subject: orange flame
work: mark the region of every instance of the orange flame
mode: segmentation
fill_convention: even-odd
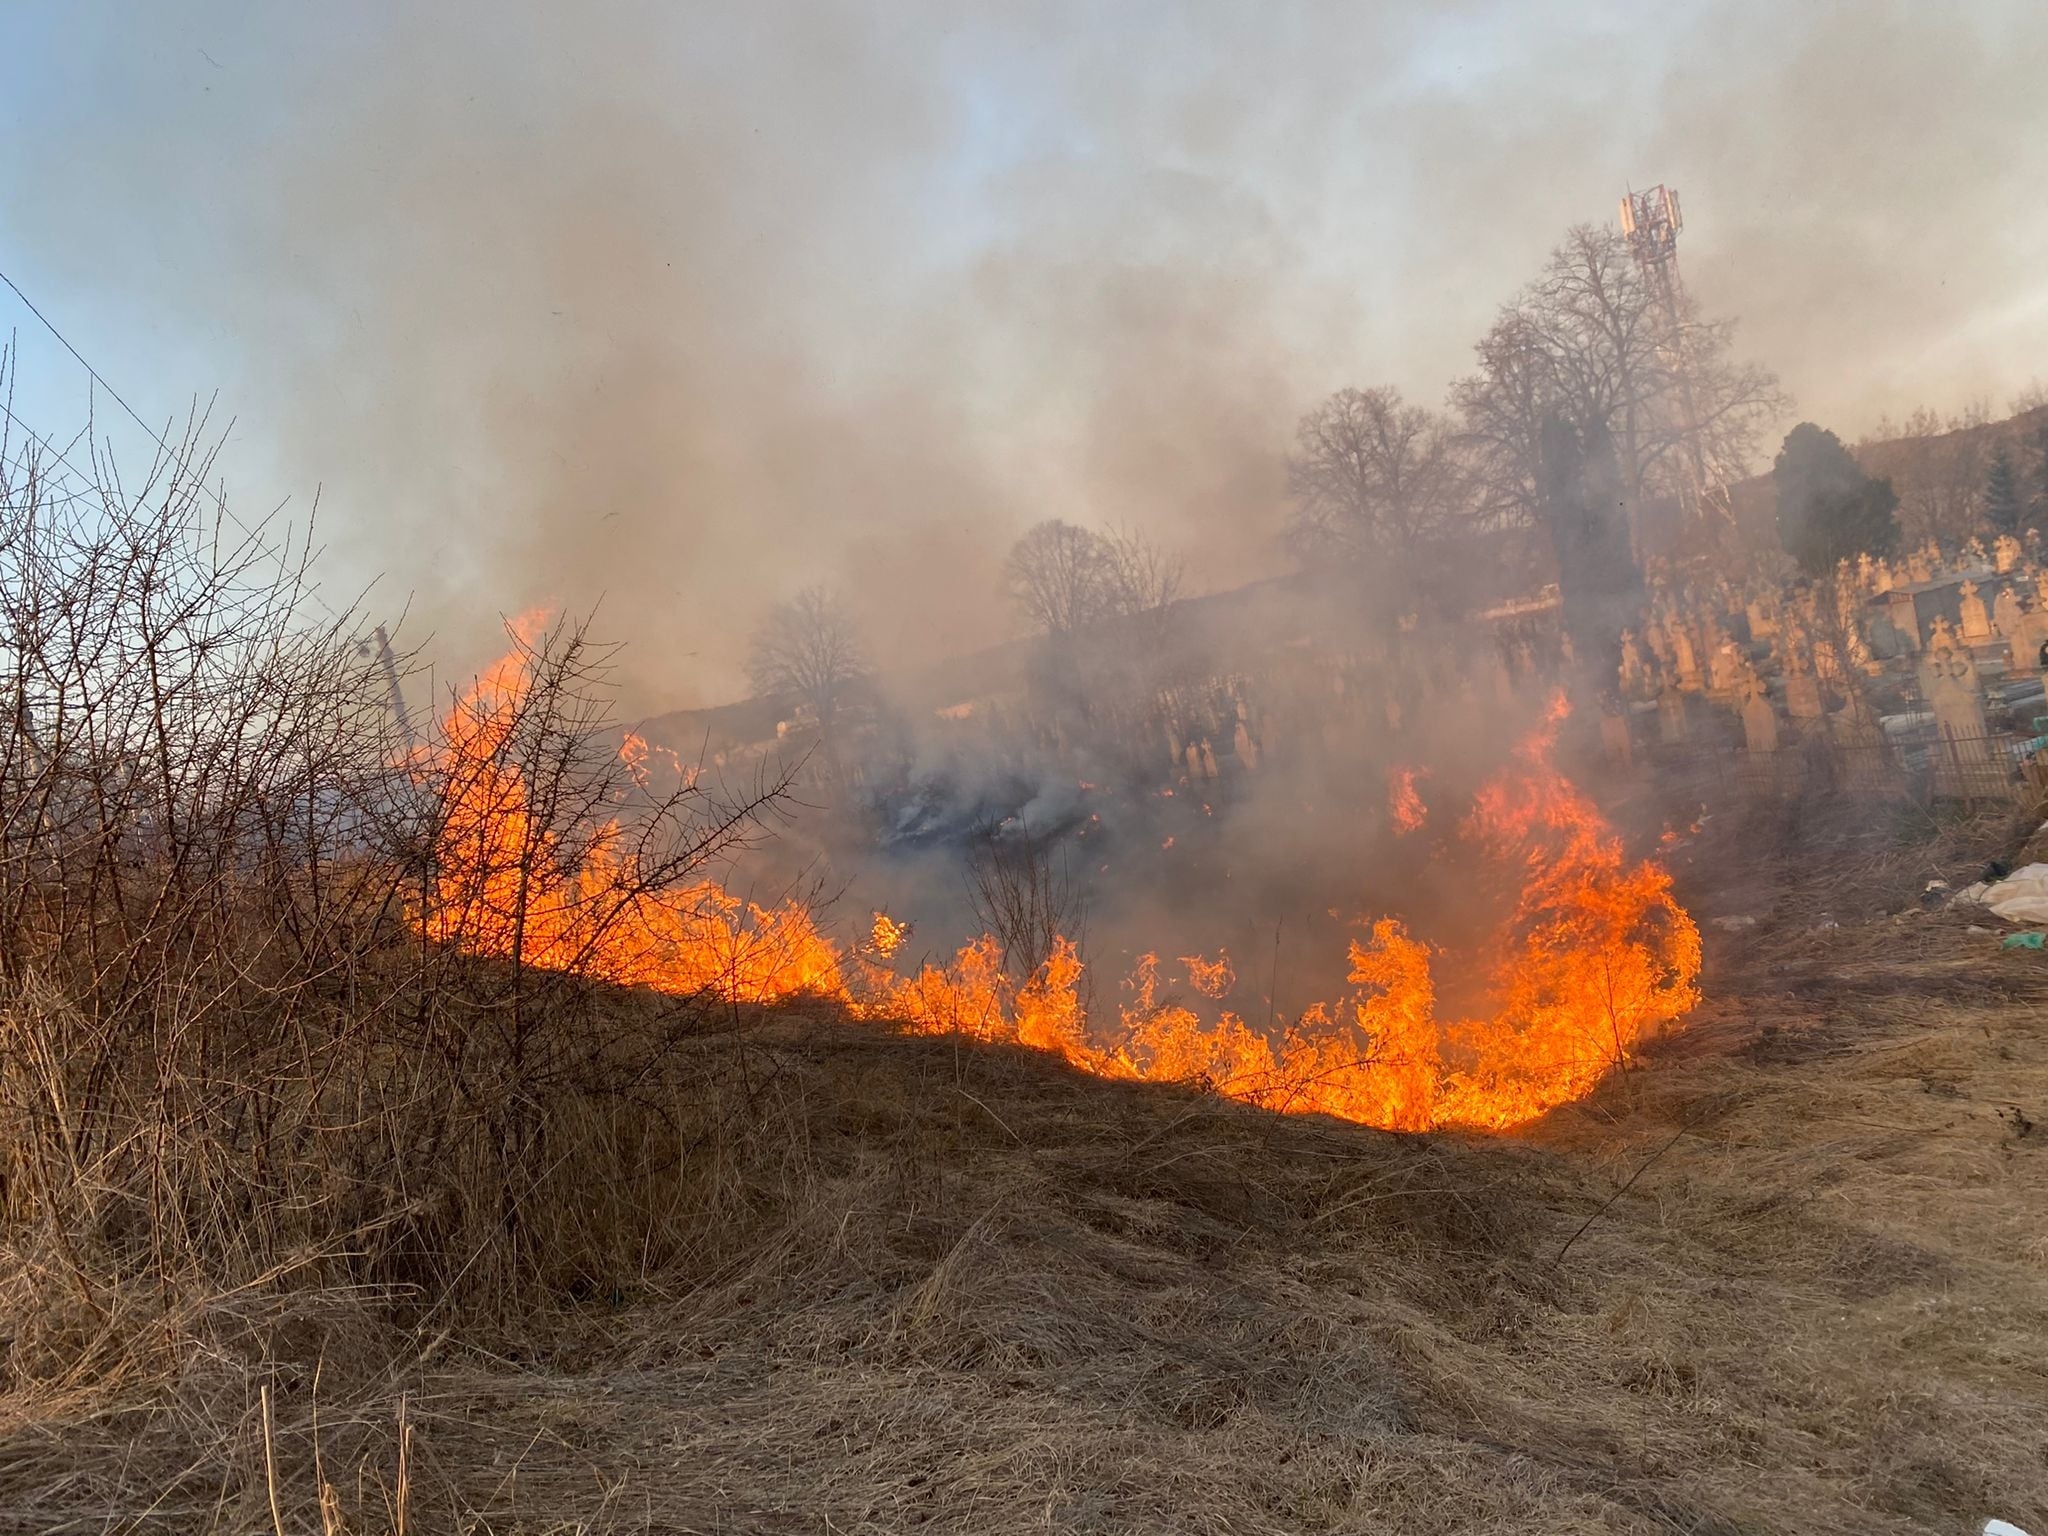
[[[1215,960],[1209,961],[1198,955],[1183,956],[1180,961],[1186,969],[1190,984],[1203,996],[1219,1000],[1235,987],[1236,977],[1226,952],[1220,951]]]
[[[873,977],[870,993],[854,1006],[861,1016],[901,1020],[918,1032],[962,1032],[1053,1049],[1082,1070],[1113,1076],[1200,1084],[1213,1091],[1282,1111],[1326,1113],[1399,1131],[1452,1125],[1505,1130],[1583,1095],[1658,1030],[1678,1020],[1696,1002],[1701,940],[1660,865],[1630,862],[1611,827],[1550,760],[1564,711],[1562,700],[1484,788],[1459,832],[1492,866],[1520,878],[1518,897],[1487,943],[1486,1014],[1472,1020],[1439,1015],[1431,949],[1392,917],[1372,921],[1350,947],[1349,997],[1305,1010],[1275,1042],[1228,1010],[1209,1023],[1186,1005],[1161,1001],[1157,955],[1139,957],[1110,1041],[1096,1044],[1076,1001],[1081,965],[1064,939],[1051,961],[1021,987],[1003,975],[999,946],[987,935],[966,947],[949,966],[925,966],[915,978]],[[1226,960],[1182,957],[1196,992],[1220,999],[1234,982]]]
[[[549,615],[534,611],[512,621],[515,649],[485,671],[442,723],[442,742],[431,756],[450,791],[436,850],[432,900],[411,915],[416,928],[432,940],[478,953],[514,958],[535,968],[578,972],[611,982],[762,1003],[802,994],[844,995],[838,953],[798,902],[767,908],[736,898],[709,881],[668,889],[651,886],[621,848],[617,822],[599,828],[578,853],[563,848],[561,831],[531,809],[528,783],[507,747],[532,681],[534,652]],[[636,779],[645,758],[626,760]]]
[[[1402,765],[1389,774],[1389,812],[1390,822],[1398,834],[1407,834],[1420,829],[1427,821],[1427,807],[1419,792],[1419,780],[1428,776],[1426,771]]]
[[[1349,995],[1307,1008],[1274,1038],[1227,1010],[1206,1021],[1191,1007],[1160,999],[1157,955],[1138,959],[1114,1023],[1093,1028],[1081,1001],[1082,959],[1065,937],[1028,978],[1007,975],[999,942],[983,934],[946,962],[898,976],[884,963],[899,952],[910,928],[877,911],[851,987],[837,949],[798,902],[763,909],[707,882],[665,891],[638,881],[615,824],[598,829],[573,856],[529,808],[529,788],[503,748],[526,689],[541,615],[514,623],[519,648],[488,670],[445,721],[436,759],[455,791],[439,843],[431,898],[410,917],[425,937],[456,947],[686,995],[765,1003],[804,994],[839,1000],[852,1016],[1046,1050],[1095,1075],[1188,1083],[1283,1112],[1320,1112],[1391,1129],[1515,1126],[1582,1095],[1696,1002],[1701,940],[1659,864],[1630,862],[1612,828],[1552,763],[1563,699],[1478,794],[1458,833],[1489,865],[1518,879],[1516,898],[1486,945],[1483,1017],[1441,1017],[1431,949],[1391,916],[1364,923],[1349,952]],[[1180,957],[1199,998],[1220,1003],[1237,983],[1227,957]],[[624,758],[633,771],[645,765],[646,745],[630,739]]]
[[[874,911],[869,940],[874,951],[885,959],[893,957],[908,936],[908,927],[892,920],[884,911]]]

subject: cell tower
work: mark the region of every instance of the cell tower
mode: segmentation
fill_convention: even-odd
[[[1644,191],[1626,193],[1620,202],[1619,224],[1664,321],[1660,348],[1678,381],[1680,426],[1687,449],[1688,484],[1685,488],[1688,513],[1698,516],[1729,516],[1728,496],[1703,451],[1687,338],[1682,289],[1677,256],[1677,238],[1684,225],[1677,190],[1660,184]]]
[[[1660,185],[1645,191],[1628,193],[1621,199],[1619,217],[1621,229],[1637,261],[1675,329],[1677,322],[1679,283],[1677,265],[1677,236],[1684,226],[1676,190]]]

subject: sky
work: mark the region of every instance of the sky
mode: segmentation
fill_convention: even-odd
[[[617,641],[629,710],[701,705],[739,694],[747,635],[770,603],[815,580],[844,589],[887,666],[992,642],[1014,631],[998,575],[1006,544],[1040,517],[1132,526],[1185,553],[1197,590],[1281,570],[1285,454],[1295,421],[1333,388],[1389,383],[1430,404],[1471,366],[1471,343],[1572,223],[1609,220],[1624,189],[1668,181],[1684,195],[1683,273],[1706,310],[1739,318],[1738,352],[1777,371],[1802,417],[1855,437],[1886,415],[2008,401],[2048,369],[2048,9],[2037,0],[1508,4],[885,3],[328,6],[17,0],[0,11],[11,88],[0,104],[0,266],[150,424],[211,400],[230,504],[302,523],[317,504],[325,592],[369,595],[452,674],[489,650],[500,615],[554,602]],[[17,335],[16,413],[67,442],[88,412],[124,459],[148,446],[12,294],[0,289],[0,324]]]

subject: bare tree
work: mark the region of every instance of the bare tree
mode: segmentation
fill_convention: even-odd
[[[1860,446],[1858,456],[1870,472],[1891,478],[1899,496],[1898,522],[1905,541],[1914,546],[1930,538],[1961,541],[1980,529],[1981,501],[1993,445],[1979,428],[1988,420],[1988,408],[1975,402],[1963,412],[1944,419],[1927,407],[1918,408],[1885,439]]]
[[[1011,597],[1032,625],[1048,635],[1065,635],[1107,619],[1163,609],[1177,596],[1182,578],[1182,563],[1140,532],[1123,527],[1101,533],[1053,518],[1033,526],[1015,542],[1004,563],[1005,582]]]
[[[1004,563],[1005,582],[1012,599],[1029,621],[1049,635],[1069,634],[1107,616],[1110,584],[1109,555],[1102,537],[1090,530],[1055,518],[1034,525],[1014,543]]]
[[[1020,979],[1029,978],[1045,963],[1060,938],[1081,944],[1089,911],[1086,886],[1073,872],[1065,845],[1051,836],[1014,823],[1008,827],[990,825],[982,827],[967,860],[968,905],[978,924],[1001,944],[1005,966]]]
[[[1340,390],[1302,420],[1288,465],[1289,485],[1298,507],[1291,535],[1305,554],[1357,557],[1375,553],[1411,557],[1445,532],[1465,509],[1465,488],[1450,421],[1438,413],[1404,403],[1397,389],[1385,387]]]
[[[1678,495],[1696,471],[1723,485],[1746,474],[1762,430],[1785,406],[1772,374],[1731,359],[1732,324],[1704,319],[1688,304],[1672,323],[1615,229],[1580,225],[1554,250],[1540,277],[1508,304],[1477,347],[1479,371],[1453,389],[1489,512],[1498,520],[1544,522],[1555,509],[1546,506],[1544,441],[1560,442],[1560,431],[1584,442],[1610,443],[1623,495],[1632,509],[1649,498]]]
[[[851,691],[870,674],[857,624],[838,595],[826,586],[813,584],[776,606],[753,637],[748,665],[750,679],[758,693],[789,696],[811,711],[821,732],[829,733]]]
[[[1133,615],[1164,609],[1179,595],[1184,575],[1183,563],[1139,531],[1126,527],[1116,527],[1100,537],[1105,569],[1106,605],[1113,614]]]

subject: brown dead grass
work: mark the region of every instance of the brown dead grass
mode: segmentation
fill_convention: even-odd
[[[95,1369],[17,1371],[0,1405],[0,1505],[13,1529],[384,1531],[605,1531],[1964,1531],[1990,1514],[2048,1525],[2048,1037],[2042,957],[2001,952],[1955,917],[1920,917],[1752,940],[1721,976],[1705,1051],[1681,1041],[1521,1142],[1392,1136],[1319,1120],[1274,1117],[1198,1094],[1087,1080],[1044,1058],[787,1017],[699,1047],[687,1119],[633,1179],[564,1203],[540,1237],[580,1265],[485,1318],[444,1315],[393,1289],[294,1289],[280,1279],[207,1300],[169,1366],[109,1337]],[[74,1338],[14,1338],[9,1348],[90,1354],[96,1322],[80,1308]]]

